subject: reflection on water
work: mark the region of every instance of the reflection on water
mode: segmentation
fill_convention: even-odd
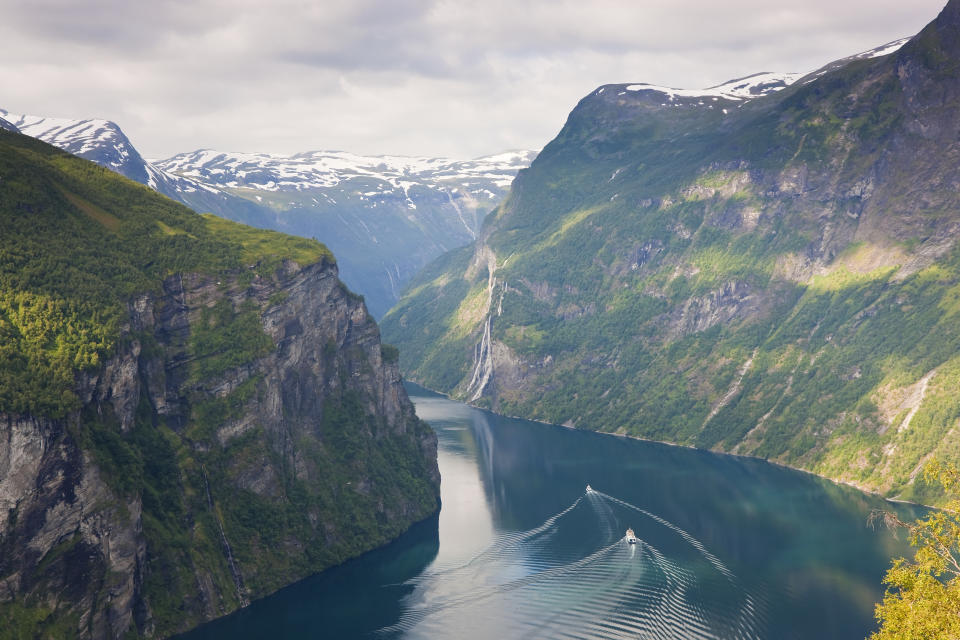
[[[416,527],[390,546],[302,582],[187,636],[191,638],[365,638],[863,638],[873,626],[872,607],[881,595],[880,580],[891,555],[905,552],[904,542],[865,527],[872,507],[895,508],[903,518],[915,518],[918,512],[808,475],[757,461],[570,430],[491,415],[410,386],[418,414],[438,431],[443,506],[438,517]],[[627,526],[636,532],[638,544],[628,544],[623,537]]]

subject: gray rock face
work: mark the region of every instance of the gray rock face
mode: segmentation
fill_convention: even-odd
[[[161,291],[146,293],[131,301],[124,345],[94,374],[77,377],[83,409],[60,422],[29,416],[0,415],[0,604],[15,602],[52,611],[70,623],[78,637],[105,638],[132,632],[147,636],[173,633],[232,610],[297,579],[385,541],[436,510],[439,484],[435,434],[418,420],[402,386],[396,362],[385,362],[378,329],[360,300],[338,281],[336,267],[325,263],[304,267],[286,261],[271,276],[183,274],[167,278]],[[164,510],[144,497],[153,490],[116,473],[117,460],[102,441],[135,443],[151,428],[175,445],[178,506]],[[194,338],[216,304],[255,318],[273,346],[238,364],[211,370],[196,367],[221,353],[198,353]],[[292,516],[274,549],[234,518],[237,492],[271,509],[308,505],[301,521]],[[385,455],[384,449],[402,449],[406,484],[392,481],[393,469],[371,469],[364,457]],[[172,512],[180,515],[160,524],[190,549],[173,551],[156,524],[144,528],[144,513],[155,519]],[[350,519],[377,523],[362,544],[341,527]],[[332,433],[332,414],[349,418],[345,433]],[[203,406],[229,407],[229,411],[199,420]],[[324,460],[348,458],[334,478]],[[363,494],[344,503],[327,492]],[[153,451],[141,448],[148,478]],[[169,563],[184,564],[170,577],[162,574]],[[294,489],[303,492],[299,502],[290,494]],[[331,488],[332,478],[346,483]]]
[[[680,308],[675,309],[671,319],[670,334],[674,339],[704,331],[718,324],[728,324],[756,315],[758,308],[757,300],[750,294],[750,286],[746,283],[733,281],[725,283],[722,287],[703,296],[687,299]]]
[[[135,611],[142,600],[142,579],[147,556],[142,532],[140,500],[120,498],[102,479],[98,469],[80,449],[68,426],[58,421],[20,417],[4,416],[0,423],[0,527],[3,554],[0,563],[0,602],[17,600],[25,595],[49,609],[68,607],[77,619],[77,633],[86,637],[118,637],[133,626]]]
[[[384,334],[401,348],[407,375],[424,385],[508,414],[765,457],[896,496],[916,499],[914,479],[930,456],[956,461],[956,409],[942,410],[955,397],[941,373],[957,352],[952,291],[960,276],[960,121],[959,117],[960,0],[951,0],[938,18],[914,37],[851,56],[788,82],[758,84],[759,92],[740,92],[739,80],[711,90],[687,91],[636,84],[603,85],[577,103],[559,134],[515,180],[508,197],[472,247],[449,254],[425,269],[383,321]],[[942,396],[928,394],[909,429],[875,407],[928,378]]]

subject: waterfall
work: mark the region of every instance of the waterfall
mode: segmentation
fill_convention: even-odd
[[[389,281],[390,285],[391,294],[394,300],[395,301],[399,299],[399,292],[397,286],[399,279],[399,272],[397,268],[398,275],[396,281],[393,274],[389,267],[385,266],[384,265],[384,269]],[[394,264],[395,270],[397,266]]]
[[[474,240],[478,237],[474,230],[468,223],[464,217],[461,207],[457,204],[449,190],[444,190],[444,192],[447,196],[449,203],[456,212],[462,224],[463,224],[467,231]]]
[[[214,507],[204,464],[200,466],[205,484],[208,506],[217,523],[227,563],[232,575],[241,607],[246,607],[249,603],[245,597],[242,577],[235,562],[230,545],[225,534],[222,522]]]
[[[755,349],[738,372],[738,377],[720,400],[711,410],[703,424],[702,428],[705,428],[708,423],[739,393],[743,380],[750,369],[759,349]]]
[[[491,335],[492,315],[488,312],[485,323],[484,331],[479,348],[477,353],[476,364],[471,382],[467,391],[474,390],[474,392],[470,398],[470,402],[473,402],[480,398],[492,375],[493,371],[493,364],[491,354]]]
[[[496,265],[495,255],[487,247],[488,281],[487,302],[486,307],[483,333],[480,342],[475,351],[475,365],[472,377],[466,391],[470,395],[469,402],[473,402],[480,398],[489,382],[493,373],[492,344],[491,333],[493,317],[492,309],[494,292],[497,282],[495,277]],[[503,292],[501,291],[497,312],[498,317],[502,312],[502,304]]]

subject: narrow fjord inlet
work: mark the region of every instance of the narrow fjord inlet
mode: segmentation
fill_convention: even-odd
[[[0,523],[0,640],[356,640],[960,640],[960,0],[661,1],[275,0],[269,3],[86,1],[0,4]]]
[[[906,541],[866,525],[872,508],[895,509],[902,519],[914,518],[921,509],[892,503],[809,475],[756,460],[570,430],[500,416],[466,406],[410,385],[407,389],[419,413],[438,433],[443,506],[438,519],[425,522],[387,547],[291,587],[185,636],[182,640],[219,640],[267,637],[304,638],[757,638],[863,638],[872,627],[873,604],[881,596],[880,579],[891,555],[904,552]],[[623,538],[628,526],[636,532],[638,543],[630,546]]]

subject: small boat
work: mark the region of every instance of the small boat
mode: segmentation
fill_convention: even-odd
[[[625,538],[629,544],[636,544],[638,541],[632,528],[627,528]]]
[[[586,492],[588,493],[593,492],[593,491],[592,487],[588,484],[586,486]]]

